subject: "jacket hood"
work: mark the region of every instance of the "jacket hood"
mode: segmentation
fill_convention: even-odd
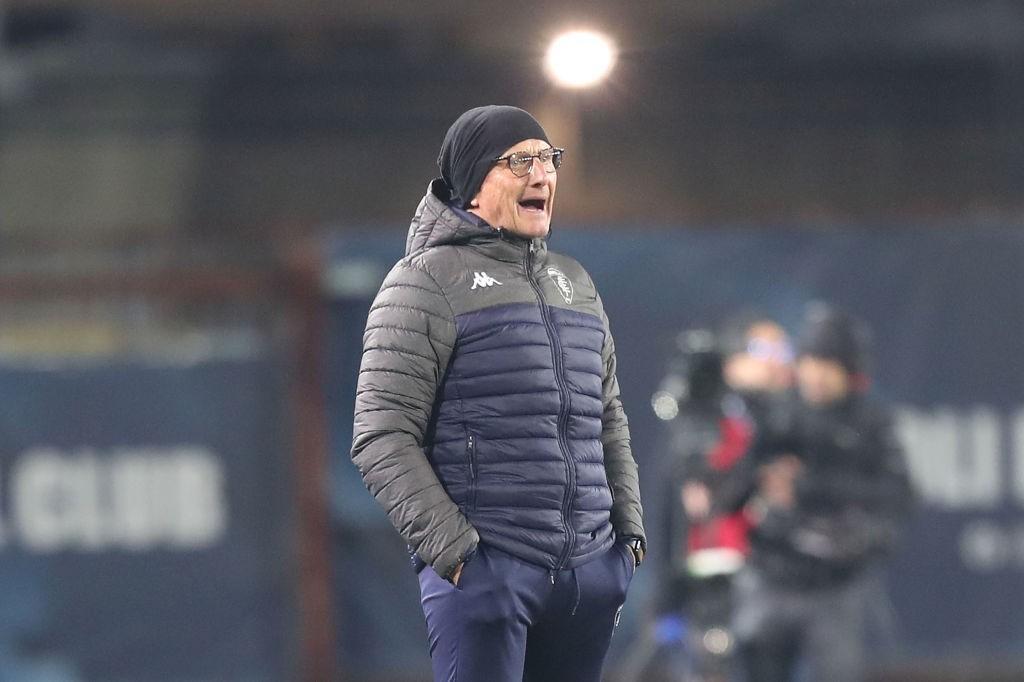
[[[533,242],[535,252],[545,252],[547,247],[545,238],[526,239],[504,230],[493,228],[483,220],[454,209],[449,205],[450,191],[445,182],[439,178],[431,181],[426,194],[419,204],[411,222],[407,235],[405,256],[436,246],[466,244],[492,245],[488,249],[491,256],[503,260],[515,261],[521,257],[521,249]]]
[[[439,245],[468,243],[474,239],[485,236],[493,231],[488,225],[471,223],[447,204],[450,199],[450,190],[441,178],[432,181],[428,187],[428,191],[419,204],[411,222],[407,236],[405,254],[408,255],[424,249]]]

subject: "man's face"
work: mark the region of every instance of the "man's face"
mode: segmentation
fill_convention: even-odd
[[[803,400],[810,405],[819,406],[829,405],[845,398],[850,390],[850,377],[845,368],[838,361],[806,355],[799,358],[797,365],[797,383],[800,394]]]
[[[735,353],[726,359],[723,369],[725,381],[732,390],[744,392],[777,392],[788,389],[792,383],[792,353],[787,335],[781,327],[774,323],[766,321],[754,324],[747,332],[747,346],[745,352]]]
[[[531,171],[523,177],[516,177],[504,161],[496,163],[486,176],[477,195],[471,202],[469,210],[487,221],[491,226],[504,229],[525,238],[544,237],[549,232],[558,173],[546,170],[540,160],[534,159]],[[503,157],[516,152],[536,153],[551,146],[542,140],[529,139],[512,146],[499,156]]]

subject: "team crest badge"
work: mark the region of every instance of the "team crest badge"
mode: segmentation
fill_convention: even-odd
[[[566,275],[556,268],[548,268],[547,273],[567,304],[572,304],[574,293],[573,284]]]

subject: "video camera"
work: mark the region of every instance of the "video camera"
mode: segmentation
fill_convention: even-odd
[[[696,328],[681,331],[676,337],[674,352],[669,361],[667,371],[651,399],[652,408],[657,416],[665,422],[675,418],[681,410],[689,408],[712,408],[717,405],[726,389],[723,373],[723,354],[716,334],[705,328]]]

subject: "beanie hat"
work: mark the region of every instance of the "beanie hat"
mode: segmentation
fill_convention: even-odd
[[[466,208],[478,192],[495,159],[512,146],[526,139],[539,139],[549,143],[547,135],[537,120],[526,111],[513,106],[489,105],[471,109],[462,114],[450,127],[444,139],[437,162],[443,179],[450,189],[450,201],[461,208]]]
[[[837,361],[850,375],[866,375],[869,371],[870,335],[866,326],[859,320],[841,311],[822,303],[813,303],[808,306],[799,338],[799,354]]]

